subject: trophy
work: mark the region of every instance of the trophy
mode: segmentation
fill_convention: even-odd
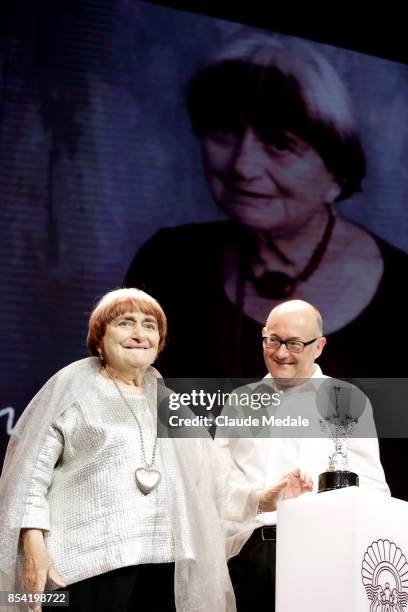
[[[342,381],[334,381],[330,379],[322,385],[319,391],[318,404],[319,413],[325,418],[319,420],[321,429],[332,441],[334,445],[334,451],[329,457],[328,470],[319,475],[318,493],[346,487],[359,485],[359,476],[348,469],[347,446],[347,440],[351,435],[365,406],[366,397],[357,388]]]

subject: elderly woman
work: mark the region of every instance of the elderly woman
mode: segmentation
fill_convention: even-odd
[[[407,270],[407,255],[335,212],[335,205],[360,191],[365,172],[365,159],[349,94],[335,70],[323,56],[307,44],[284,37],[246,32],[236,34],[215,58],[192,78],[188,92],[188,107],[194,132],[200,140],[205,173],[214,201],[229,216],[229,221],[190,225],[161,230],[139,250],[127,274],[126,285],[139,284],[154,292],[166,309],[172,326],[163,372],[177,376],[263,376],[262,350],[256,351],[262,325],[271,309],[285,298],[298,298],[315,304],[325,320],[329,343],[320,363],[333,376],[405,376],[404,342],[407,337],[405,316],[408,303],[398,295],[398,287]],[[393,360],[378,360],[378,322],[391,319],[404,340],[393,345]],[[200,321],[201,344],[193,359],[186,363],[183,351],[190,344],[191,320]],[[181,312],[174,296],[188,294],[188,310]]]
[[[98,610],[117,612],[140,609],[144,611],[199,610],[214,612],[235,609],[226,563],[226,556],[237,552],[247,536],[257,512],[275,508],[277,498],[297,495],[311,488],[310,479],[298,470],[289,474],[274,487],[259,492],[228,480],[229,468],[215,455],[217,451],[211,439],[158,439],[156,424],[157,371],[151,367],[166,341],[166,317],[158,302],[145,293],[135,289],[119,289],[106,294],[91,313],[87,346],[93,356],[69,365],[51,378],[32,401],[20,419],[10,443],[0,484],[3,507],[0,524],[2,590],[19,591],[21,574],[27,591],[42,591],[46,585],[70,591],[70,610],[91,612]],[[225,545],[222,528],[223,520],[238,527]]]

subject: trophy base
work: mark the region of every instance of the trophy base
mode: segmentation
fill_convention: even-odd
[[[359,486],[359,478],[357,474],[353,472],[346,470],[337,470],[333,471],[328,471],[323,473],[319,475],[318,492],[324,492],[351,486]]]

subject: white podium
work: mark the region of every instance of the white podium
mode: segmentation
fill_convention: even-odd
[[[278,503],[277,567],[276,572],[276,612],[408,612],[408,503],[355,487],[351,487],[334,491],[308,495]]]

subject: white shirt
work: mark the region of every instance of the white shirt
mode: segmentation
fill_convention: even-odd
[[[313,477],[313,491],[317,493],[318,475],[328,470],[329,457],[334,451],[333,441],[326,437],[280,438],[221,438],[222,433],[217,430],[216,443],[222,448],[224,453],[228,453],[234,464],[233,479],[245,478],[252,486],[262,489],[277,483],[285,473],[299,467]],[[390,493],[379,457],[379,448],[374,424],[371,404],[367,398],[364,411],[353,433],[347,442],[348,468],[359,475],[359,486],[389,495]],[[316,406],[317,391],[323,379],[330,378],[324,375],[316,363],[314,374],[302,387],[307,386],[306,392],[302,393],[302,414],[317,413]],[[259,514],[259,525],[276,524],[276,512]],[[366,436],[368,431],[372,432],[372,437],[355,437],[359,429]],[[300,386],[285,392],[285,396],[299,391]],[[274,415],[279,417],[279,408]]]

